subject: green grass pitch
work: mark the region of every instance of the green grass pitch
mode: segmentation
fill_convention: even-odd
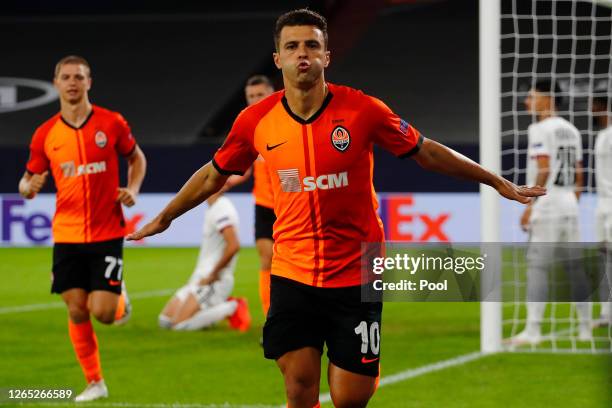
[[[133,298],[134,313],[131,322],[122,327],[95,325],[100,345],[103,370],[111,398],[84,405],[106,407],[194,407],[218,404],[227,406],[250,405],[282,406],[285,400],[282,378],[274,362],[264,359],[259,340],[263,319],[258,296],[258,261],[254,249],[246,248],[241,251],[236,274],[235,295],[248,297],[254,324],[249,332],[243,334],[230,330],[226,322],[206,331],[181,333],[161,330],[157,326],[157,315],[170,295],[155,295],[150,292],[176,289],[188,279],[196,260],[197,248],[130,248],[125,251],[125,277]],[[513,354],[504,353],[480,358],[465,364],[425,374],[380,388],[371,401],[371,407],[612,407],[612,357],[608,355]],[[0,388],[6,394],[6,388],[70,388],[80,393],[85,384],[67,335],[67,315],[64,307],[52,306],[62,299],[49,293],[51,256],[50,248],[0,248]],[[479,303],[387,303],[384,308],[382,331],[382,377],[476,351],[479,347]],[[22,312],[12,311],[6,308],[33,304],[47,304],[36,310]],[[328,391],[324,374],[320,392]],[[47,403],[41,405],[71,406],[75,404]],[[16,406],[15,401],[2,406]]]

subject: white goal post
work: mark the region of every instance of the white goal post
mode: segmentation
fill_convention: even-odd
[[[479,11],[479,94],[480,164],[500,175],[501,171],[501,140],[499,136],[501,132],[500,76],[501,72],[500,59],[500,17],[501,13],[500,0],[480,0]],[[502,304],[494,300],[481,302],[481,351],[487,353],[500,351],[502,342]],[[500,200],[496,191],[490,187],[481,184],[480,190],[481,204],[481,214],[480,221],[482,242],[501,242],[499,223],[491,221],[500,219]],[[488,274],[483,277],[483,288],[493,285],[500,277],[492,275],[502,272],[494,270],[488,261],[487,268]]]

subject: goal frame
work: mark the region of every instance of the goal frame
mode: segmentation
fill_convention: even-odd
[[[501,81],[501,0],[479,0],[479,152],[481,165],[497,174],[501,174],[501,103],[500,99]],[[501,251],[497,254],[488,254],[486,273],[481,276],[483,293],[489,293],[490,300],[483,299],[480,308],[480,348],[482,353],[494,353],[502,350],[502,303],[495,300],[499,286],[495,284],[501,279],[501,262],[495,262],[501,255]],[[500,242],[500,224],[491,220],[500,220],[500,198],[497,192],[491,187],[481,184],[480,189],[480,231],[482,244]]]

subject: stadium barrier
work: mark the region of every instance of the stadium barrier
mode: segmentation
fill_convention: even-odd
[[[383,221],[387,240],[392,241],[423,242],[480,242],[480,202],[478,193],[379,193],[379,213]],[[47,246],[52,244],[51,223],[55,207],[55,194],[41,194],[34,200],[26,200],[17,195],[0,195],[0,227],[1,235],[0,246]],[[191,211],[174,221],[170,229],[157,236],[147,238],[141,242],[127,243],[131,246],[199,246],[201,239],[201,228],[206,204]],[[148,193],[140,195],[136,206],[123,210],[129,232],[139,227],[152,218],[166,205],[173,195],[168,193]],[[254,210],[253,196],[249,193],[228,193],[240,216],[239,238],[243,246],[253,246]],[[581,199],[582,242],[594,242],[593,220],[594,196],[586,193]],[[511,242],[513,237],[523,237],[522,242],[527,241],[527,234],[520,232],[518,219],[508,219],[502,225],[501,234],[503,242]],[[504,200],[501,207],[510,209],[518,204]]]

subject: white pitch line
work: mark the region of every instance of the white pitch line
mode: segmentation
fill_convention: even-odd
[[[31,304],[18,306],[0,307],[0,315],[5,314],[19,313],[53,309],[64,308],[65,304],[62,302],[49,302],[51,303]],[[129,294],[130,299],[140,299],[163,296],[167,296],[175,291],[174,289],[161,289],[163,290],[148,291]]]
[[[6,314],[28,312],[33,311],[53,309],[65,307],[65,304],[61,302],[51,302],[53,303],[33,304],[18,306],[6,307],[0,308],[0,314]]]
[[[383,387],[417,377],[423,375],[442,370],[452,367],[462,365],[481,358],[488,354],[478,352],[467,353],[450,359],[444,360],[416,368],[408,369],[385,377],[381,377],[379,384],[379,388]],[[329,393],[325,393],[319,395],[319,401],[322,403],[331,402],[331,397]]]
[[[88,407],[109,408],[276,408],[276,406],[260,404],[254,404],[250,405],[246,404],[232,404],[228,403],[218,404],[181,403],[140,403],[114,402],[89,402],[84,405]],[[51,407],[69,404],[74,404],[74,402],[69,400],[58,402],[23,402],[20,406],[44,406]],[[2,406],[3,402],[0,402],[0,406]]]

